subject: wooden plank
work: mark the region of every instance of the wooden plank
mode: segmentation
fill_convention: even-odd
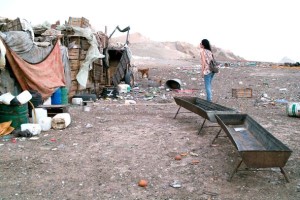
[[[79,60],[80,56],[79,58],[80,51],[81,50],[77,48],[73,48],[68,50],[69,59],[72,60]]]

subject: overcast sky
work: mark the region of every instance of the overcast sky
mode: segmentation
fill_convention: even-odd
[[[104,0],[54,0],[48,1],[26,0],[0,0],[0,17],[7,17],[13,19],[18,17],[23,18],[35,25],[45,22],[55,23],[58,19],[63,23],[70,17],[86,17],[96,29],[102,32],[107,25],[109,35],[118,24],[123,29],[127,26],[131,27],[130,33],[138,32],[151,39],[157,41],[182,41],[191,43],[196,45],[204,38],[210,40],[211,44],[234,53],[248,60],[261,61],[278,62],[285,56],[295,61],[300,61],[300,39],[299,16],[300,0],[294,0],[204,0]]]

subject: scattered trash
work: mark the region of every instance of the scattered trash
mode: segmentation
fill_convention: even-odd
[[[191,157],[192,156],[196,156],[196,157],[200,156],[196,153],[190,152]]]
[[[275,100],[276,103],[280,103],[287,104],[289,102],[287,100],[283,99],[279,99]]]
[[[17,130],[19,131],[14,131],[13,134],[15,137],[31,137],[34,135],[28,130],[21,131]]]
[[[136,104],[136,101],[132,100],[125,100],[125,105]]]
[[[150,100],[154,98],[155,97],[151,96],[149,97],[145,97],[142,99],[146,100]]]
[[[36,136],[33,137],[30,137],[29,140],[38,140],[40,138]]]
[[[192,160],[191,164],[195,165],[201,162],[198,160]]]
[[[299,192],[300,192],[300,182],[297,186],[297,187],[296,191]]]
[[[93,126],[93,125],[88,123],[86,126],[86,128],[92,128]]]
[[[175,180],[171,183],[170,182],[170,186],[174,188],[180,188],[182,186],[180,182],[181,181]]]
[[[187,153],[182,153],[179,155],[183,156],[187,156],[189,154]]]

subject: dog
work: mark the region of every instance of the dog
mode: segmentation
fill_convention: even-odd
[[[142,69],[138,69],[138,72],[141,73],[143,79],[144,78],[149,78],[149,68],[146,68]]]

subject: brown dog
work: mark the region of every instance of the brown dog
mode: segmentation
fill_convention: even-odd
[[[138,69],[138,72],[140,72],[142,76],[142,78],[149,78],[149,68],[146,68],[142,69]]]

